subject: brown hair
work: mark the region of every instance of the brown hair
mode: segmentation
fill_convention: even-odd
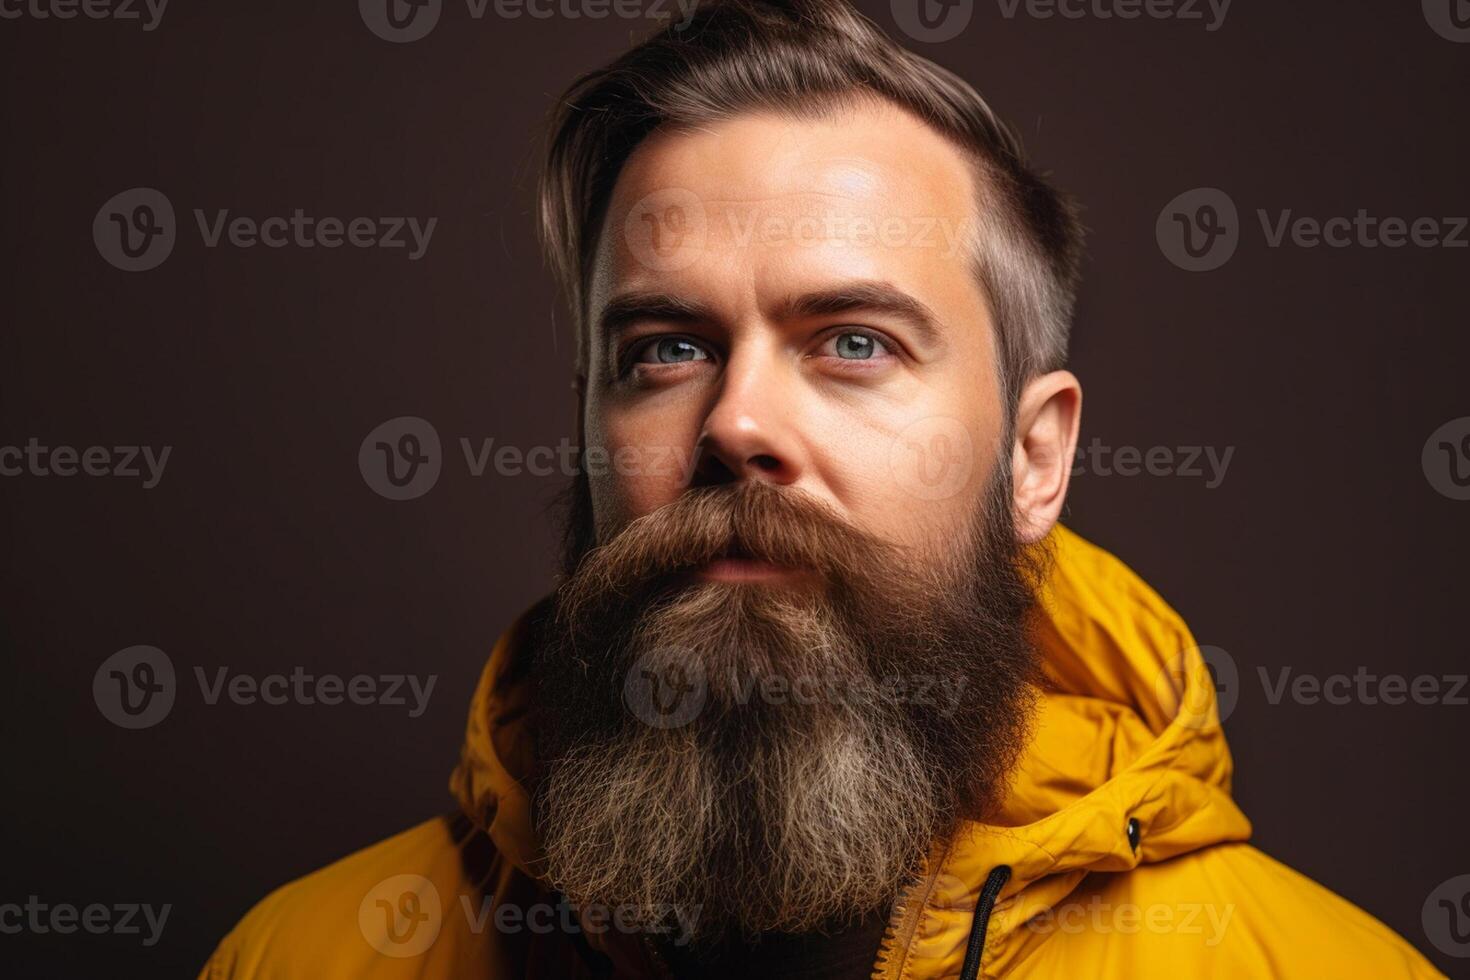
[[[572,84],[554,111],[539,197],[543,246],[570,307],[577,332],[578,370],[584,370],[587,353],[587,287],[602,222],[617,177],[634,148],[658,126],[687,127],[759,110],[814,116],[875,96],[911,112],[954,143],[971,159],[977,171],[979,234],[974,246],[975,270],[996,322],[1002,387],[1010,410],[1020,385],[1031,376],[1063,366],[1079,273],[1082,233],[1073,204],[1027,164],[1019,142],[972,87],[952,73],[898,45],[844,0],[713,0],[685,23],[669,25],[607,66],[585,74]]]

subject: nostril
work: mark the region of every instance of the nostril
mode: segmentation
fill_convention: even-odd
[[[759,454],[754,456],[750,460],[751,464],[766,472],[774,472],[780,468],[780,461],[773,456],[766,454]]]
[[[736,477],[732,471],[716,454],[705,451],[701,451],[693,471],[691,485],[696,486],[714,486],[723,485],[734,481]]]

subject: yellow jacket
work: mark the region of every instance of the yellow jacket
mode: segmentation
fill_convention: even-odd
[[[1415,949],[1368,914],[1248,845],[1251,825],[1230,797],[1232,760],[1217,718],[1213,681],[1182,619],[1120,561],[1062,528],[1055,530],[1056,563],[1045,590],[1038,631],[1051,684],[1003,813],[989,824],[975,823],[930,857],[924,878],[897,903],[872,976],[908,980],[970,976],[1025,978],[1387,978],[1441,976]],[[582,921],[527,871],[536,856],[527,795],[518,777],[532,767],[531,743],[523,721],[526,696],[523,618],[497,642],[474,697],[462,758],[450,781],[461,812],[421,824],[281,888],[254,907],[218,947],[201,978],[571,978],[597,975],[587,945],[612,959],[617,977],[659,976],[661,967],[644,940],[603,920]]]

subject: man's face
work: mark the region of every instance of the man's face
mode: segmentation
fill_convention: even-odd
[[[976,195],[973,171],[961,153],[919,121],[897,109],[874,104],[820,120],[750,113],[688,133],[655,133],[630,156],[610,201],[590,286],[584,444],[607,464],[588,468],[598,540],[672,501],[693,484],[761,480],[806,492],[852,525],[895,544],[950,551],[993,472],[1003,425],[992,323],[971,262]],[[713,578],[776,578],[778,569],[724,561],[704,574]]]
[[[586,481],[574,487],[567,573],[537,640],[537,819],[550,880],[576,901],[631,906],[650,924],[671,908],[700,915],[700,931],[804,931],[881,907],[938,837],[995,804],[1024,738],[1035,664],[1025,621],[1034,599],[1013,516],[1016,466],[996,466],[1002,427],[989,320],[970,270],[971,176],[957,152],[901,113],[873,109],[823,123],[749,115],[687,135],[656,136],[633,155],[613,195],[594,284],[586,417]],[[791,689],[816,693],[793,700],[768,693]]]

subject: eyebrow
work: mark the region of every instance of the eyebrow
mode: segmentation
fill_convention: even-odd
[[[636,323],[651,320],[681,323],[706,322],[716,319],[712,309],[703,304],[671,294],[658,292],[633,292],[611,298],[604,307],[598,319],[599,327],[602,332],[609,335]]]
[[[778,321],[864,312],[888,315],[903,321],[914,330],[926,345],[937,346],[942,342],[938,319],[926,304],[888,282],[872,280],[854,282],[784,298],[774,308],[773,317]],[[678,323],[710,322],[719,319],[711,307],[693,300],[663,292],[632,292],[609,299],[597,321],[603,334],[611,334],[639,322],[651,320]]]
[[[930,308],[920,300],[885,281],[858,281],[830,289],[811,292],[787,298],[776,308],[776,318],[782,320],[864,312],[887,315],[903,321],[914,330],[926,345],[937,346],[941,341],[938,319]]]

